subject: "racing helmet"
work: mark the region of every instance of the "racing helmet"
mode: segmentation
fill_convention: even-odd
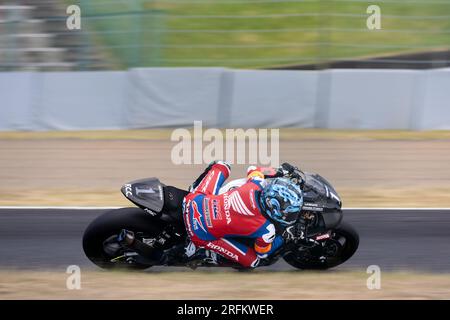
[[[276,178],[268,181],[268,183],[261,192],[260,201],[263,211],[268,217],[284,226],[292,225],[297,220],[303,204],[303,194],[299,186],[286,178]]]

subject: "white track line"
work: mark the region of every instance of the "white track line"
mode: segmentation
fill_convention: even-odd
[[[124,208],[122,207],[104,207],[98,206],[100,207],[88,206],[0,206],[0,210],[5,209],[20,209],[24,210],[28,209],[33,210],[49,209],[72,210],[106,210]],[[409,210],[420,211],[441,210],[446,211],[450,211],[450,208],[441,208],[437,207],[423,208],[419,208],[409,207],[411,208],[403,207],[398,208],[392,207],[382,207],[378,208],[372,207],[352,207],[350,208],[342,208],[347,211],[360,210],[388,210],[405,211]]]

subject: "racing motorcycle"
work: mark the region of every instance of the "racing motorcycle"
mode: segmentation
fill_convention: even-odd
[[[189,192],[163,183],[157,178],[153,177],[133,181],[122,186],[121,193],[137,207],[116,209],[105,212],[90,223],[83,236],[83,248],[86,255],[97,266],[107,269],[117,268],[136,269],[145,269],[156,265],[197,267],[202,266],[225,266],[240,269],[244,268],[225,259],[212,262],[210,257],[202,255],[187,259],[185,254],[189,240],[184,226],[182,208],[183,199]],[[258,267],[271,265],[282,258],[289,264],[296,268],[322,270],[337,266],[348,260],[357,250],[359,243],[358,233],[351,225],[343,221],[342,202],[337,192],[327,180],[318,174],[305,172],[291,165],[293,169],[284,176],[300,186],[304,194],[304,203],[297,222],[286,229],[283,235],[285,242],[274,254],[262,260]],[[122,230],[130,230],[134,236],[134,247],[124,246],[119,236]],[[247,179],[236,179],[222,186],[219,193],[225,193],[245,183]],[[160,258],[165,251],[171,254],[170,262],[161,262]],[[251,240],[235,238],[248,246],[252,246]]]

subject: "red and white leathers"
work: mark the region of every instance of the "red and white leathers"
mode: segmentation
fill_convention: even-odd
[[[210,169],[195,189],[185,197],[183,205],[185,225],[190,238],[195,245],[215,252],[246,267],[255,267],[258,263],[260,257],[265,257],[277,249],[282,243],[281,237],[276,237],[275,227],[261,212],[259,197],[264,185],[264,176],[263,171],[268,168],[248,167],[247,182],[243,185],[218,196],[218,191],[231,172],[229,168],[225,163],[215,163]],[[249,247],[234,239],[239,238],[254,238],[254,247]]]

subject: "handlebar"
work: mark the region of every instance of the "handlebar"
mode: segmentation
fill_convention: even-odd
[[[281,165],[280,169],[282,170],[282,175],[290,178],[296,182],[300,187],[303,187],[305,180],[306,177],[304,172],[302,171],[297,167],[286,162]]]

